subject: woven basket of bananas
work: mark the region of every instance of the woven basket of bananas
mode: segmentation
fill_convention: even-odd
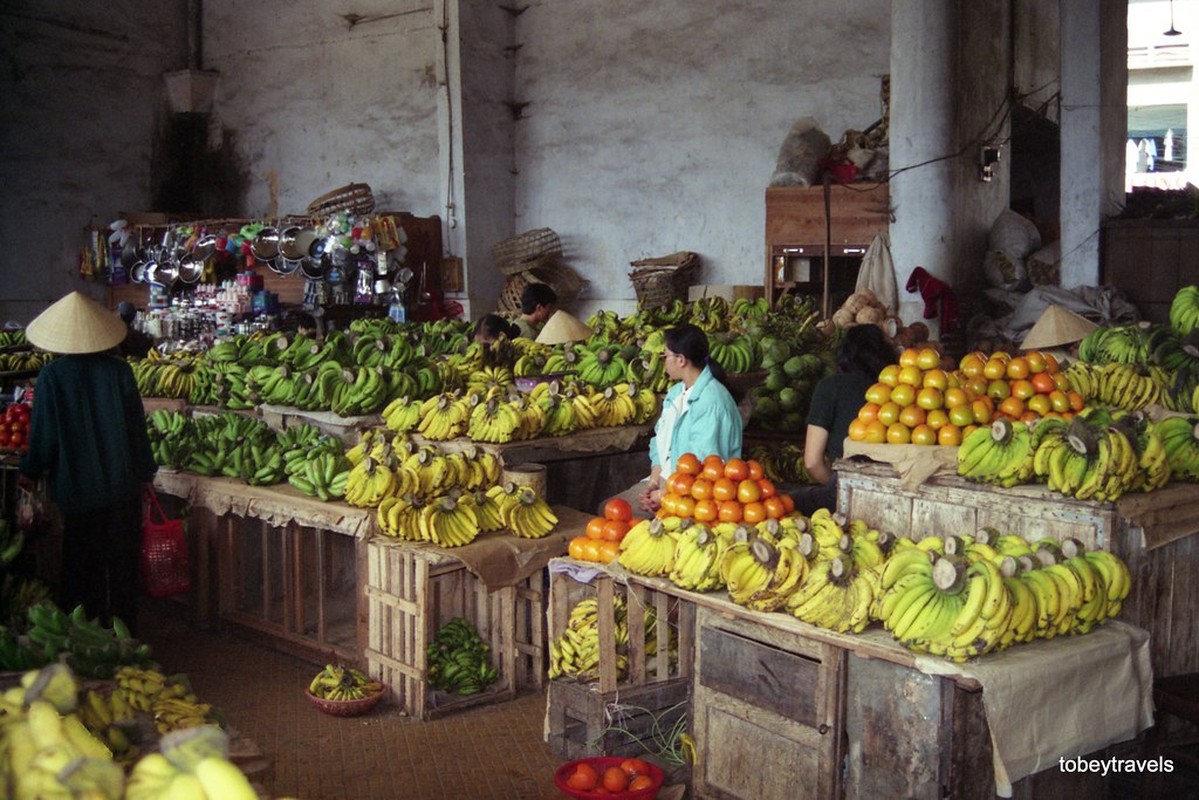
[[[333,700],[319,697],[306,690],[305,694],[311,703],[322,713],[342,717],[349,717],[358,716],[366,713],[379,703],[385,693],[382,688],[373,693],[360,698],[345,700]]]

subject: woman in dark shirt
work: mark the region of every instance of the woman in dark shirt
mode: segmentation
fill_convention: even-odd
[[[834,508],[836,504],[836,480],[830,464],[843,455],[843,443],[851,423],[865,401],[865,392],[876,381],[882,368],[897,361],[895,348],[876,325],[863,324],[849,329],[842,340],[837,357],[838,372],[824,378],[815,386],[808,414],[804,450],[804,467],[817,483],[792,492],[798,512],[809,515],[818,508]]]

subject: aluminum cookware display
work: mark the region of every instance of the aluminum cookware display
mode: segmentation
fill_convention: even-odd
[[[256,259],[263,262],[271,262],[279,256],[280,233],[275,227],[265,227],[258,231],[251,242],[251,252]]]
[[[280,236],[278,244],[278,252],[285,258],[295,260],[311,258],[313,254],[313,248],[318,239],[317,233],[313,229],[293,226],[284,230]]]

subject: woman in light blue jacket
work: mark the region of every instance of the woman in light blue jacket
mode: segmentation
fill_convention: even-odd
[[[684,324],[667,331],[665,335],[664,366],[667,376],[678,381],[665,394],[662,411],[649,446],[651,472],[636,495],[637,504],[644,511],[651,513],[658,511],[664,480],[673,473],[678,456],[690,452],[702,460],[713,453],[726,460],[741,455],[743,422],[736,401],[725,384],[726,375],[719,364],[709,360],[708,336],[693,324]]]

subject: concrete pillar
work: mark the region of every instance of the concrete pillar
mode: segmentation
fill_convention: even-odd
[[[1100,283],[1099,232],[1102,219],[1118,211],[1124,200],[1124,164],[1127,133],[1127,3],[1123,0],[1097,3],[1092,0],[1060,0],[1061,16],[1061,237],[1062,249],[1061,284],[1065,289]]]
[[[489,0],[436,0],[435,12],[444,34],[438,62],[439,101],[439,149],[445,252],[463,259],[465,294],[456,298],[465,305],[467,319],[475,319],[495,309],[503,278],[491,262],[490,247],[513,233],[514,176],[513,153],[514,114],[513,105],[514,70],[512,52],[514,29],[513,15]]]
[[[951,0],[894,0],[892,7],[890,154],[891,171],[898,172],[890,182],[890,198],[896,217],[890,231],[900,302],[900,315],[907,323],[921,318],[924,304],[919,295],[903,290],[907,278],[916,266],[922,266],[934,276],[953,283],[954,197],[953,160],[937,160],[956,150],[954,72],[956,3]],[[936,337],[937,319],[928,320]]]

